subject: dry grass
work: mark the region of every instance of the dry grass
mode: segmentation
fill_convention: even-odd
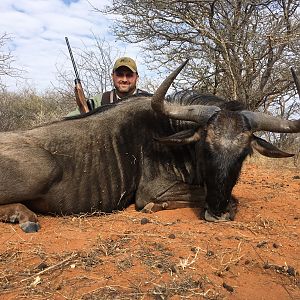
[[[22,92],[12,93],[4,92],[0,93],[0,131],[6,131],[22,129],[22,130],[31,128],[38,125],[60,119],[73,109],[74,109],[74,100],[65,98],[59,94],[53,91],[46,92],[42,95],[38,95],[34,90],[23,90]]]

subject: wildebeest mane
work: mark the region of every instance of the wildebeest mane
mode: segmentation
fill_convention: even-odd
[[[182,91],[176,92],[168,96],[167,96],[166,100],[169,102],[182,105],[211,105],[220,107],[222,109],[232,111],[240,111],[246,109],[246,108],[243,103],[242,103],[238,101],[227,101],[222,98],[212,94],[201,93],[201,92],[194,90],[184,90]]]

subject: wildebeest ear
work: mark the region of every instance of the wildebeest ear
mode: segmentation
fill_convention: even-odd
[[[169,145],[183,145],[197,142],[198,141],[201,139],[200,129],[196,131],[193,129],[189,129],[191,130],[184,130],[170,136],[164,137],[156,137],[153,139],[161,143]]]
[[[268,157],[275,158],[280,158],[291,157],[295,155],[283,151],[279,149],[270,143],[254,135],[253,134],[253,138],[251,142],[251,146],[261,154]]]

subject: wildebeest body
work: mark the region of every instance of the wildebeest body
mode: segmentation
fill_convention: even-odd
[[[88,212],[95,210],[108,212],[126,207],[128,203],[134,199],[135,193],[139,188],[149,184],[151,188],[144,187],[146,193],[152,192],[160,194],[165,187],[177,180],[197,184],[192,164],[195,159],[192,151],[185,151],[192,146],[184,146],[185,150],[169,147],[153,142],[153,137],[159,135],[172,134],[171,122],[166,118],[154,114],[150,106],[150,98],[143,99],[136,99],[122,103],[108,111],[82,119],[61,121],[44,127],[39,127],[26,132],[8,133],[1,133],[1,140],[5,140],[6,144],[1,143],[1,168],[8,167],[2,172],[0,201],[5,203],[12,202],[22,202],[32,210],[43,213],[55,213],[66,214]],[[137,197],[144,197],[143,192],[139,191]],[[157,178],[159,187],[153,184]]]
[[[22,229],[27,232],[37,231],[39,227],[36,216],[32,211],[43,213],[70,214],[98,211],[109,212],[125,208],[131,202],[135,202],[137,208],[150,211],[200,205],[206,203],[205,219],[210,221],[227,220],[233,217],[231,206],[232,199],[231,192],[237,180],[244,160],[254,148],[264,155],[274,157],[288,157],[293,155],[281,151],[275,147],[253,135],[254,131],[265,130],[276,132],[300,132],[300,120],[294,121],[283,120],[266,115],[247,111],[238,102],[226,102],[218,97],[205,95],[190,91],[183,91],[165,101],[165,94],[172,81],[182,68],[184,64],[168,76],[152,97],[136,97],[120,103],[107,110],[101,107],[100,112],[80,117],[71,118],[27,131],[0,133],[0,219],[4,221],[19,222]]]

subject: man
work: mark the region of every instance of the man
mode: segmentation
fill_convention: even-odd
[[[117,59],[113,67],[112,74],[111,74],[114,87],[111,91],[104,92],[102,95],[97,96],[90,100],[89,107],[94,109],[99,106],[108,104],[117,103],[125,99],[130,96],[150,96],[151,94],[145,91],[141,90],[137,88],[137,82],[139,78],[137,66],[134,60],[128,57],[122,57]],[[68,114],[68,116],[71,116],[79,114],[79,110],[78,109]]]

